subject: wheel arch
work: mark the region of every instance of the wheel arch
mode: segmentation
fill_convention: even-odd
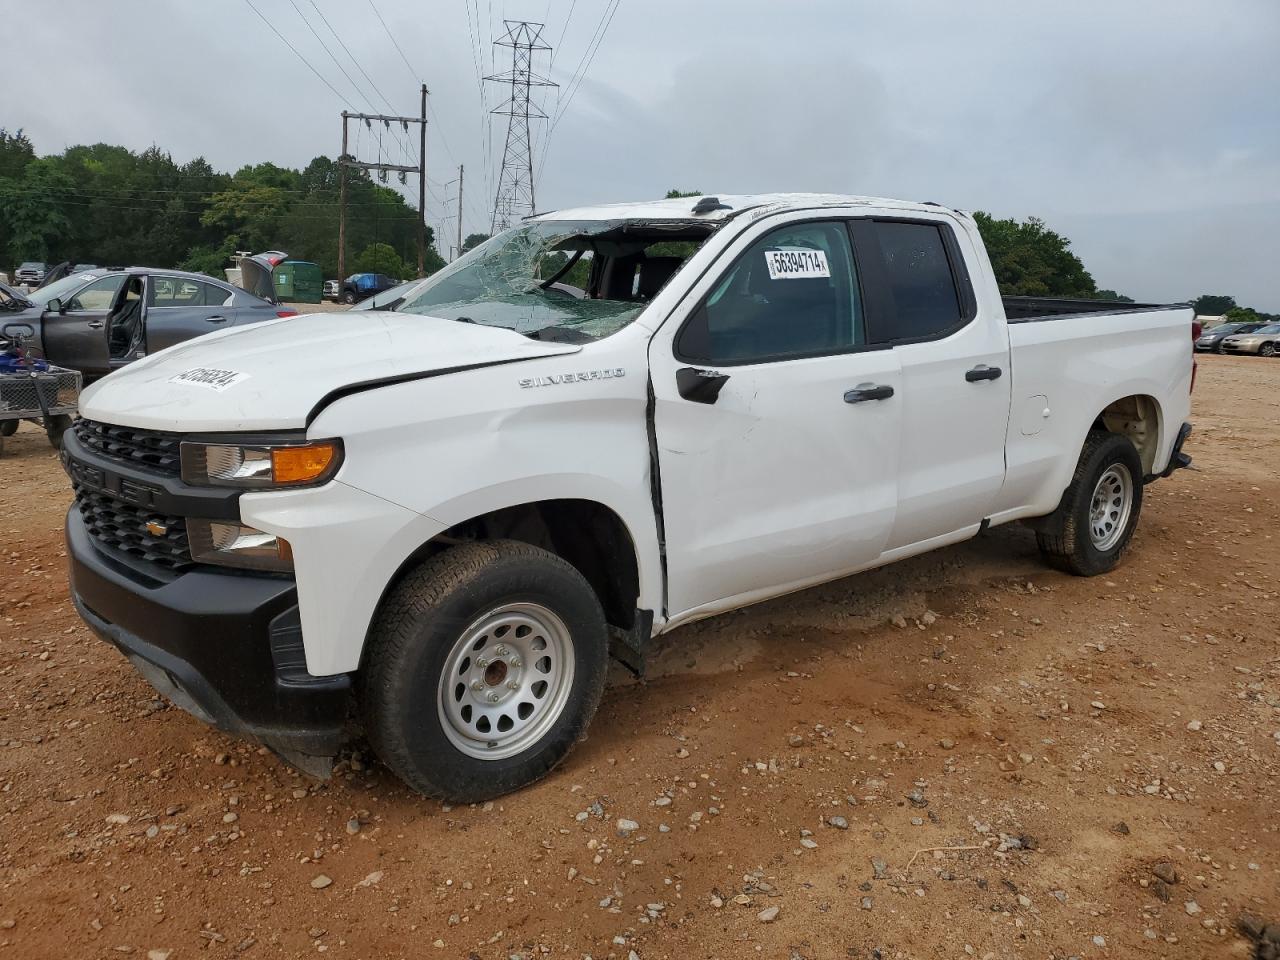
[[[491,539],[515,540],[535,545],[562,558],[580,572],[599,598],[607,624],[625,633],[647,635],[652,621],[652,611],[641,610],[641,564],[636,537],[618,512],[598,500],[565,498],[530,501],[497,507],[452,524],[407,555],[383,589],[368,625],[362,649],[361,666],[370,648],[370,636],[388,596],[408,573],[432,556],[456,544]]]
[[[1137,449],[1145,475],[1151,475],[1157,472],[1156,467],[1160,452],[1163,448],[1166,432],[1163,409],[1157,398],[1150,393],[1131,393],[1116,398],[1104,406],[1089,426],[1089,431],[1101,429],[1128,437]],[[1081,438],[1081,449],[1088,437]]]

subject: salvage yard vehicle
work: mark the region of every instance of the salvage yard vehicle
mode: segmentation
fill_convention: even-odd
[[[87,379],[98,378],[151,353],[219,329],[296,315],[296,310],[280,307],[273,296],[272,271],[285,254],[273,254],[274,262],[264,256],[246,259],[241,263],[243,288],[200,274],[146,267],[96,269],[65,276],[25,296],[28,307],[7,316],[30,323],[36,330],[35,351],[53,364],[81,371]]]
[[[1221,352],[1232,354],[1252,354],[1268,358],[1276,356],[1280,351],[1280,322],[1259,326],[1248,332],[1241,331],[1227,336],[1221,342]]]
[[[350,732],[351,707],[381,760],[417,791],[458,801],[489,799],[544,777],[583,735],[601,697],[609,653],[639,673],[653,638],[681,625],[967,539],[994,525],[1026,521],[1049,564],[1082,576],[1112,570],[1132,541],[1147,483],[1185,465],[1195,337],[1191,307],[1001,297],[973,217],[941,206],[865,198],[786,194],[624,204],[541,214],[483,244],[426,280],[358,337],[343,313],[277,320],[179,345],[88,388],[63,453],[76,496],[67,520],[72,595],[82,617],[174,702],[223,730],[254,737],[303,769],[323,773]]]
[[[1223,341],[1229,336],[1235,334],[1245,334],[1253,332],[1266,324],[1260,322],[1254,323],[1236,323],[1224,323],[1205,329],[1197,339],[1195,345],[1195,351],[1212,351],[1220,354],[1224,352]]]

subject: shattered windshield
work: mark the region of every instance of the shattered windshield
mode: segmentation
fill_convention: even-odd
[[[531,223],[497,235],[428,279],[407,296],[399,311],[507,328],[536,338],[575,342],[605,338],[629,324],[716,226],[703,221],[566,220]]]

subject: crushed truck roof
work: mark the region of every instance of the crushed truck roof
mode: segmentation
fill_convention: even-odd
[[[579,207],[542,213],[526,218],[526,222],[565,220],[663,219],[682,220],[693,218],[711,221],[723,221],[748,210],[768,207],[780,210],[861,205],[882,207],[919,212],[955,211],[934,203],[922,203],[875,197],[814,193],[773,193],[752,195],[733,195],[713,194],[639,202],[628,202]]]

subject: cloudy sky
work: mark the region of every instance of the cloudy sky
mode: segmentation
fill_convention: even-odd
[[[10,50],[0,64],[0,126],[25,128],[42,154],[93,141],[167,148],[179,162],[201,155],[223,170],[266,160],[294,167],[339,150],[341,109],[377,109],[417,114],[419,80],[431,87],[429,220],[445,236],[456,232],[457,165],[466,164],[463,232],[486,230],[507,121],[487,115],[504,94],[478,77],[506,68],[490,44],[505,17],[544,21],[555,59],[544,53],[537,66],[562,86],[545,92],[545,112],[559,119],[535,129],[540,208],[661,196],[670,186],[714,192],[831,191],[926,200],[1018,218],[1036,214],[1067,235],[1099,283],[1140,299],[1184,299],[1204,292],[1231,293],[1243,304],[1280,312],[1280,0],[767,0],[167,0],[0,0]],[[337,91],[330,88],[258,18],[255,7]],[[357,144],[363,160],[379,152],[376,134],[366,130]],[[396,163],[403,149],[383,137],[382,153]],[[338,45],[317,11],[336,29],[356,62]]]

